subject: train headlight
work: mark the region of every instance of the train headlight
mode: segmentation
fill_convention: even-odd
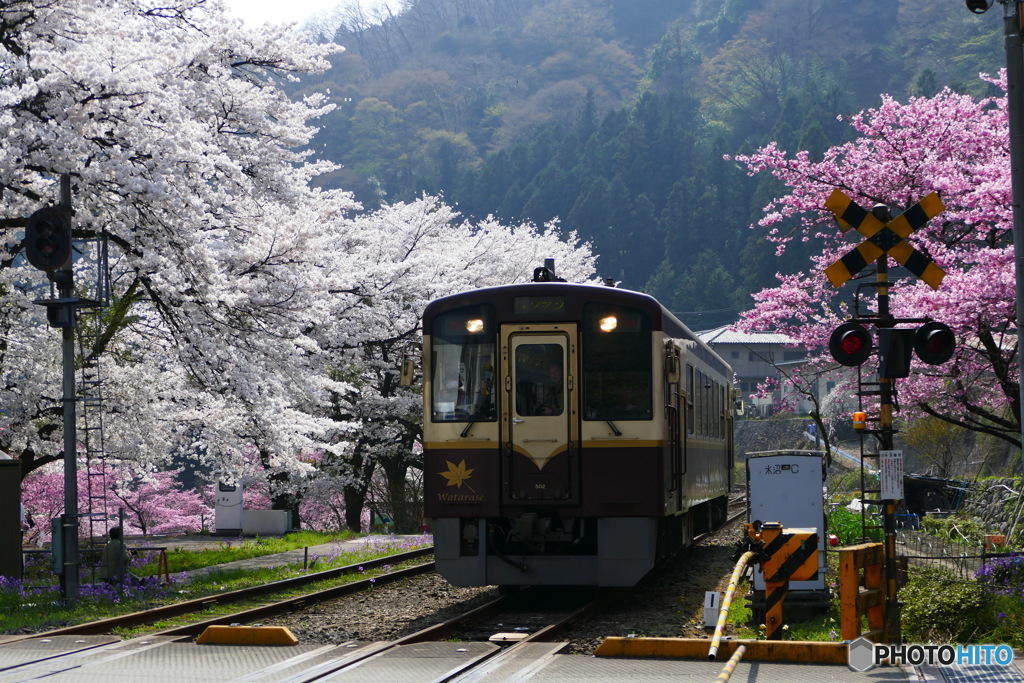
[[[466,330],[470,333],[474,334],[483,331],[484,327],[484,321],[481,319],[471,319],[466,321]]]
[[[603,332],[610,332],[615,330],[618,326],[618,319],[614,316],[607,316],[599,319],[599,329]]]

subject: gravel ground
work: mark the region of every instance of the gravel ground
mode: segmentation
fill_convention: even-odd
[[[741,525],[734,522],[698,547],[687,550],[669,566],[646,579],[626,597],[609,605],[597,616],[571,626],[563,637],[571,642],[571,653],[590,654],[606,636],[687,637],[709,637],[703,626],[703,604],[705,590],[725,590],[733,565],[734,545],[741,533]],[[407,635],[496,598],[498,589],[491,587],[454,587],[436,574],[418,577],[355,596],[313,606],[291,616],[267,621],[268,625],[287,626],[302,643],[339,643],[351,640],[380,641]]]

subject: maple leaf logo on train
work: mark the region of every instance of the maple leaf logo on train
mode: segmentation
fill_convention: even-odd
[[[467,488],[474,493],[476,493],[474,489],[466,483],[476,468],[466,468],[465,460],[462,460],[458,465],[446,460],[449,470],[438,473],[449,481],[447,486],[456,486],[460,489],[465,482]]]

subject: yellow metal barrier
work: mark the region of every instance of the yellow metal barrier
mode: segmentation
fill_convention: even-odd
[[[765,522],[760,534],[767,557],[761,564],[765,585],[766,616],[765,620],[766,638],[770,640],[781,640],[784,632],[783,603],[788,592],[790,580],[810,580],[816,578],[818,571],[818,537],[816,529],[783,528],[778,522]]]
[[[840,587],[841,621],[842,640],[851,641],[863,636],[874,642],[887,642],[884,618],[884,609],[886,598],[886,583],[883,579],[883,543],[869,543],[839,549],[840,561],[839,583]],[[861,616],[866,613],[869,630],[861,632]]]
[[[746,640],[723,640],[718,653],[724,658],[733,654],[740,645],[746,647],[744,661],[832,664],[846,664],[848,660],[848,644],[843,642],[772,641]],[[650,657],[675,658],[693,660],[707,660],[708,642],[707,638],[650,638],[608,637],[595,649],[595,655],[605,657],[612,656],[641,658]]]

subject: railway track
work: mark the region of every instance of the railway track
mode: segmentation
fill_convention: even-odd
[[[114,633],[119,629],[143,627],[169,619],[200,613],[213,607],[277,595],[319,582],[332,580],[366,570],[418,559],[430,555],[434,548],[428,547],[357,564],[309,574],[267,584],[200,598],[110,618],[7,639],[7,642],[67,635],[93,635]],[[515,594],[497,599],[469,612],[393,641],[394,646],[439,639],[450,636],[460,629],[466,630],[475,623],[475,633],[466,632],[459,636],[471,639],[479,638],[481,633],[505,631],[512,635],[523,634],[522,642],[545,642],[544,638],[552,637],[569,623],[586,615],[623,589],[598,591],[591,601],[579,598],[580,605],[569,609],[564,619],[539,626],[539,613],[527,618],[502,618],[521,597]],[[259,606],[148,633],[152,637],[192,638],[200,635],[208,626],[256,623],[315,604],[347,596],[434,571],[434,562],[425,562],[374,577],[272,602]],[[730,500],[728,525],[745,515],[745,497]],[[714,531],[697,536],[694,540],[695,545],[713,535]]]
[[[525,588],[518,593],[500,597],[481,606],[411,634],[390,641],[363,645],[341,660],[336,660],[314,672],[305,672],[301,680],[312,681],[344,674],[363,665],[368,660],[405,648],[452,639],[465,644],[467,651],[474,650],[474,646],[498,642],[501,646],[467,658],[465,663],[450,670],[433,681],[457,681],[465,683],[490,679],[498,670],[527,650],[542,644],[550,644],[544,653],[554,654],[564,649],[567,644],[557,641],[564,629],[574,622],[596,612],[606,603],[630,589],[600,589],[592,588],[568,591],[563,587]],[[512,632],[503,632],[504,628],[512,628]],[[551,601],[558,603],[553,611]],[[530,626],[509,626],[525,623]]]
[[[356,651],[342,663],[337,663],[322,675],[344,674],[347,669],[353,669],[369,659],[399,648],[453,637],[471,649],[470,643],[499,642],[504,646],[490,655],[473,657],[463,665],[434,680],[467,683],[501,677],[499,672],[529,648],[534,648],[534,656],[540,659],[563,651],[569,644],[558,642],[567,627],[598,612],[606,605],[622,598],[632,590],[627,588],[603,589],[594,588],[576,589],[538,587],[526,589],[517,594],[507,595],[455,617],[407,636]],[[746,500],[742,497],[731,502],[726,524],[730,524],[746,514]],[[710,532],[693,539],[696,545],[715,533]],[[535,601],[545,605],[543,609],[535,608]],[[549,644],[549,648],[537,650],[541,644]],[[557,608],[552,614],[552,602]]]

